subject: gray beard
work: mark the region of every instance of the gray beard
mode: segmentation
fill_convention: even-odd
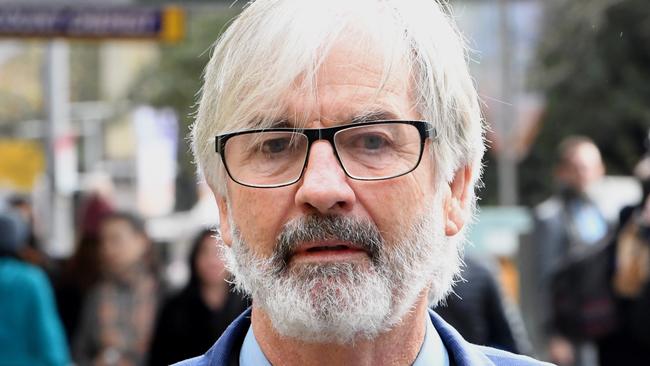
[[[222,246],[224,258],[237,288],[252,297],[254,306],[261,308],[269,317],[275,330],[281,335],[307,342],[346,344],[361,339],[372,339],[396,326],[409,311],[413,309],[419,297],[429,288],[429,302],[436,305],[450,292],[454,279],[460,272],[462,252],[460,237],[448,238],[444,237],[442,221],[435,219],[434,212],[439,213],[441,205],[437,202],[416,218],[416,222],[405,226],[396,243],[387,243],[373,222],[345,216],[305,216],[289,222],[278,236],[274,253],[270,258],[258,259],[244,240],[231,219],[233,247]],[[354,243],[366,251],[370,258],[370,262],[347,262],[288,264],[291,254],[299,243],[316,240],[339,240]]]

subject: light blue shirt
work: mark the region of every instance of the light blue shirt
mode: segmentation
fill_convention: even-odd
[[[607,223],[598,209],[592,204],[585,202],[576,202],[571,207],[576,228],[583,242],[587,244],[594,244],[604,237],[607,233]]]
[[[423,343],[417,357],[412,366],[430,366],[432,365],[449,366],[450,362],[448,353],[438,333],[434,327],[430,317],[427,315],[425,335]],[[272,366],[263,353],[255,337],[252,326],[250,326],[243,342],[239,358],[239,362],[240,366]]]
[[[271,366],[271,365],[259,346],[254,335],[253,329],[252,325],[250,325],[242,345],[239,357],[239,365],[242,366]]]

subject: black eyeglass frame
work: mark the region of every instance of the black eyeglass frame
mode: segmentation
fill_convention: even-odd
[[[418,167],[421,161],[425,144],[427,139],[435,139],[437,135],[435,129],[430,122],[418,120],[378,120],[347,124],[324,128],[312,128],[308,129],[290,128],[275,128],[247,130],[223,134],[215,137],[215,142],[216,152],[219,154],[228,176],[235,182],[243,186],[254,188],[276,188],[288,186],[296,183],[303,177],[312,145],[315,141],[324,140],[328,141],[332,147],[335,156],[344,173],[351,179],[363,181],[376,181],[396,178],[410,173]],[[420,137],[420,150],[417,161],[411,169],[405,172],[393,176],[377,178],[359,178],[350,175],[342,162],[338,153],[334,139],[335,135],[340,131],[351,128],[372,125],[376,124],[404,124],[414,126],[418,130]],[[226,161],[225,152],[225,145],[230,138],[241,135],[256,133],[262,132],[288,132],[301,134],[307,137],[307,149],[301,171],[299,175],[296,179],[289,182],[276,185],[253,185],[241,182],[233,177]]]

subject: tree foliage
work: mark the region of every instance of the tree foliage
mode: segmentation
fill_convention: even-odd
[[[551,192],[552,187],[551,173],[557,154],[556,148],[559,141],[568,135],[579,134],[591,137],[601,149],[609,174],[630,174],[633,167],[643,153],[643,139],[650,125],[650,9],[647,0],[569,0],[560,2],[554,1],[549,4],[546,20],[546,29],[538,51],[539,64],[533,77],[533,84],[543,90],[547,103],[539,136],[531,153],[520,169],[521,195],[525,203],[536,203]]]

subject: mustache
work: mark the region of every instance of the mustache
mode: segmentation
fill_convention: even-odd
[[[289,260],[300,244],[307,242],[328,240],[348,242],[367,252],[373,264],[378,264],[381,256],[381,252],[385,242],[377,226],[369,220],[337,215],[308,215],[293,220],[285,225],[276,240],[272,262],[275,268],[280,272],[287,269]]]

